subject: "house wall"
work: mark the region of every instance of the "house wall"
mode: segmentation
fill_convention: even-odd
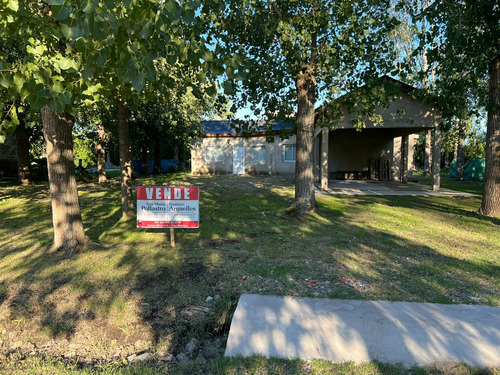
[[[287,139],[282,139],[278,136],[274,136],[274,142],[268,143],[265,136],[255,136],[250,138],[238,137],[214,137],[202,138],[194,142],[191,153],[191,168],[193,174],[233,174],[233,150],[236,146],[245,148],[245,173],[251,175],[268,175],[288,177],[293,177],[295,172],[295,162],[284,162],[284,145],[295,145],[295,135]],[[206,151],[210,146],[219,150],[223,153],[223,161],[211,161],[206,159]],[[265,160],[261,161],[254,160],[254,147],[265,147]]]
[[[439,124],[441,120],[441,114],[436,105],[427,103],[413,99],[407,92],[400,91],[398,98],[392,102],[387,109],[379,108],[376,112],[383,116],[383,123],[376,126],[377,128],[416,128],[415,132],[422,131],[422,128],[433,128]],[[343,115],[341,120],[338,125],[338,129],[353,129],[352,118],[344,107],[342,110]],[[368,129],[376,127],[371,121],[366,121],[365,125]]]

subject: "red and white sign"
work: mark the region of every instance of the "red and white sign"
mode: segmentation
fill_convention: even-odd
[[[151,186],[149,187],[138,187],[137,194],[137,228],[199,228],[199,187],[175,187]]]

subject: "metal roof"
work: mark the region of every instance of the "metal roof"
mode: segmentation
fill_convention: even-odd
[[[240,130],[242,127],[249,126],[245,133],[265,133],[270,131],[269,127],[266,127],[266,123],[263,121],[251,121],[212,120],[208,121],[202,121],[201,124],[203,127],[203,135],[235,135],[244,133]],[[272,121],[272,131],[288,130],[292,129],[292,123],[283,121]]]

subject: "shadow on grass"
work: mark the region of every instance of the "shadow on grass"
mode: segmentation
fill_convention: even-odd
[[[135,221],[120,221],[119,188],[113,184],[103,186],[91,184],[80,186],[82,213],[87,234],[108,247],[98,247],[68,259],[65,254],[49,251],[50,231],[41,232],[51,225],[50,211],[40,210],[37,204],[48,205],[46,188],[28,187],[29,197],[23,196],[22,191],[6,194],[3,199],[20,199],[24,209],[2,211],[2,234],[19,231],[24,240],[3,247],[0,252],[2,259],[9,259],[10,265],[0,266],[9,276],[0,282],[0,308],[8,308],[10,321],[27,321],[47,332],[50,338],[73,339],[81,323],[102,332],[91,332],[132,343],[138,339],[150,339],[156,347],[164,345],[174,353],[193,337],[212,338],[226,334],[236,300],[243,293],[284,294],[301,296],[453,303],[475,303],[473,297],[487,303],[489,297],[498,292],[498,283],[491,287],[491,282],[500,272],[500,268],[494,259],[486,261],[465,260],[427,244],[424,238],[406,238],[389,229],[378,230],[358,222],[357,218],[372,212],[377,205],[410,211],[409,215],[430,212],[452,222],[461,216],[476,223],[475,231],[492,230],[500,221],[475,215],[458,201],[442,199],[379,197],[375,198],[333,197],[325,198],[318,213],[299,220],[284,213],[294,199],[290,182],[271,178],[199,177],[176,175],[134,180],[136,185],[188,184],[200,187],[200,228],[196,230],[176,230],[178,247],[170,249],[167,230],[142,230],[135,228]],[[307,281],[324,282],[327,287],[314,289]],[[38,193],[42,204],[30,201]],[[111,321],[105,328],[101,320]],[[30,222],[30,228],[20,222]],[[215,298],[207,303],[207,297]]]

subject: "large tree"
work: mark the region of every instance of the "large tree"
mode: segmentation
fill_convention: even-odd
[[[209,70],[210,65],[206,58],[210,52],[206,43],[203,17],[197,13],[201,8],[201,1],[151,0],[139,0],[124,2],[99,3],[92,12],[102,16],[93,22],[97,32],[92,35],[92,48],[84,46],[82,54],[85,68],[83,75],[100,87],[96,92],[96,100],[114,103],[117,109],[121,174],[122,206],[122,217],[129,217],[135,214],[134,210],[132,184],[133,162],[132,145],[129,138],[130,114],[145,100],[151,100],[164,90],[185,89],[185,87],[205,84],[207,76],[204,72]],[[180,74],[175,80],[159,73],[158,66],[162,66],[165,71],[175,71]],[[194,71],[201,73],[192,77],[185,73]]]
[[[54,236],[54,246],[72,252],[83,248],[88,242],[83,229],[74,175],[71,131],[78,106],[82,103],[90,104],[109,94],[114,94],[114,100],[125,106],[135,92],[141,91],[148,82],[154,82],[154,59],[161,54],[167,57],[170,64],[189,59],[194,64],[199,64],[207,48],[200,47],[197,37],[202,40],[200,28],[196,28],[198,18],[195,12],[201,5],[200,1],[150,0],[139,0],[119,2],[108,0],[51,0],[39,1],[17,0],[2,0],[2,9],[0,13],[0,39],[3,47],[0,51],[0,84],[6,89],[8,101],[13,102],[18,98],[29,103],[31,110],[42,112],[44,134],[47,144],[49,179],[52,205]],[[15,108],[5,112],[1,124],[2,128],[16,126]],[[131,198],[130,178],[124,180],[127,196]],[[12,61],[9,54],[13,50],[18,51],[16,59]],[[126,206],[126,215],[130,215],[130,199]],[[192,39],[185,38],[188,30]]]
[[[486,166],[483,198],[479,213],[489,216],[500,216],[500,7],[496,0],[441,0],[433,3],[423,12],[423,16],[436,26],[429,35],[433,36],[431,40],[425,39],[426,45],[430,45],[429,58],[439,63],[437,73],[439,84],[449,92],[454,92],[453,100],[456,104],[456,98],[473,98],[478,102],[484,99],[485,93],[483,82],[487,79],[489,85],[487,102],[486,106],[488,110],[486,146]],[[452,104],[449,108],[457,107]]]
[[[250,104],[256,115],[270,119],[283,118],[296,123],[296,133],[295,203],[291,207],[302,214],[316,209],[313,164],[313,147],[315,124],[315,108],[322,100],[332,100],[340,94],[353,89],[380,75],[387,73],[386,67],[388,51],[386,34],[393,25],[388,13],[390,0],[365,0],[361,1],[347,0],[336,1],[314,0],[227,0],[216,22],[223,31],[220,36],[225,46],[233,57],[227,64],[227,80],[223,85],[225,92],[230,94],[237,93],[234,97],[237,105]]]
[[[81,249],[89,242],[84,233],[77,193],[74,172],[72,134],[73,116],[76,112],[75,103],[81,98],[80,94],[86,87],[79,73],[81,55],[74,49],[78,36],[75,32],[74,25],[75,20],[69,17],[76,12],[70,7],[64,7],[61,1],[23,1],[12,0],[2,2],[7,6],[3,9],[0,21],[1,37],[4,48],[0,53],[0,60],[2,67],[1,78],[2,84],[11,98],[29,103],[29,108],[34,111],[41,111],[48,165],[54,234],[54,247],[67,249],[71,252]],[[13,108],[3,119],[1,126],[4,128],[13,125],[7,121],[17,109]],[[12,60],[11,51],[16,51],[16,59]]]

